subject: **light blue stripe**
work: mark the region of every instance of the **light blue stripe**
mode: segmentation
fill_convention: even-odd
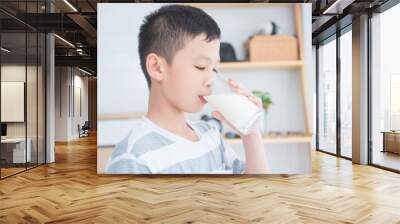
[[[108,174],[149,174],[151,173],[149,169],[146,166],[139,164],[135,161],[131,159],[122,159],[118,161],[107,167],[106,172]]]
[[[132,147],[131,153],[135,156],[138,157],[145,153],[153,151],[161,148],[171,144],[174,142],[170,140],[156,132],[152,132],[148,134],[147,134],[136,141]]]
[[[202,122],[194,122],[193,125],[195,128],[201,132],[201,134],[207,133],[211,128],[211,126],[205,122],[204,121]]]
[[[111,159],[113,159],[125,153],[128,149],[128,144],[129,138],[132,133],[132,131],[130,131],[128,135],[120,142],[116,145],[114,150],[113,151],[111,155]]]

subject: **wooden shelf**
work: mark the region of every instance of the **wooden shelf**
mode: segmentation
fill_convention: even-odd
[[[268,136],[263,138],[263,142],[266,143],[310,143],[312,140],[312,136],[292,136],[274,137],[270,136],[269,138]],[[240,138],[236,139],[230,139],[224,138],[229,144],[233,145],[238,144],[242,144],[242,140]]]
[[[303,66],[304,64],[302,60],[296,60],[292,61],[285,61],[265,62],[252,62],[248,61],[238,62],[222,62],[219,67],[220,70],[241,69],[247,69],[268,68],[299,68]]]

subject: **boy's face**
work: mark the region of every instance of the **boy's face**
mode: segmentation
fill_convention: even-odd
[[[212,85],[220,59],[219,53],[220,43],[219,38],[209,42],[205,40],[206,36],[202,34],[187,42],[183,49],[177,51],[170,65],[167,65],[166,74],[161,84],[163,93],[167,100],[179,110],[192,113],[201,111],[206,102],[203,97],[203,96],[212,94]]]

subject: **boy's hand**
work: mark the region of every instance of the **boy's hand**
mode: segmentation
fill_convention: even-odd
[[[251,91],[245,88],[240,84],[234,80],[230,79],[229,80],[229,84],[232,89],[237,93],[246,97],[260,108],[262,108],[262,100],[252,94]],[[230,122],[226,120],[222,114],[218,111],[213,111],[212,114],[217,119],[226,123],[231,127],[237,132],[240,133]],[[252,131],[248,134],[246,135],[249,135],[253,133],[258,133],[259,131],[259,126],[260,118],[253,127]]]
[[[249,134],[241,135],[242,140],[245,151],[245,159],[246,167],[245,174],[264,174],[268,172],[266,156],[265,155],[264,144],[262,138],[261,133],[259,129],[260,120],[258,120]],[[238,83],[230,78],[229,83],[232,89],[237,93],[245,96],[260,108],[262,107],[262,100],[256,97],[248,90],[244,88]],[[228,123],[232,127],[233,127],[223,116],[222,114],[217,111],[213,111],[213,116],[222,121]],[[239,134],[240,132],[234,128]]]

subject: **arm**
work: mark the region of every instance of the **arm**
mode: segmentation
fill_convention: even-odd
[[[267,163],[264,149],[264,145],[261,134],[259,130],[259,125],[258,124],[254,126],[253,131],[249,134],[245,135],[241,135],[242,142],[245,150],[246,169],[245,172],[247,174],[262,174],[267,172]],[[250,100],[256,104],[257,106],[262,107],[262,103],[260,99],[256,97],[249,91],[241,86],[236,82],[234,80],[230,80],[229,84],[233,90],[237,93],[246,96]],[[221,120],[233,127],[223,116],[222,114],[217,111],[213,111],[213,116],[220,120]]]
[[[264,149],[264,145],[262,139],[261,133],[257,130],[250,134],[241,136],[242,140],[245,150],[246,164],[246,168],[245,173],[248,174],[265,174],[267,171],[267,163]]]

